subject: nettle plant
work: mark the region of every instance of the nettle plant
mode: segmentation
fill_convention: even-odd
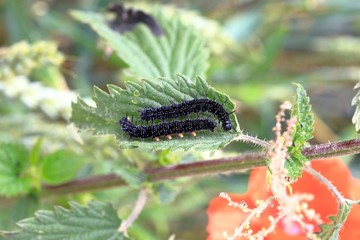
[[[0,195],[10,198],[25,196],[55,196],[127,185],[138,191],[138,199],[134,204],[133,210],[125,220],[118,217],[121,207],[98,201],[90,201],[87,206],[74,202],[69,202],[70,208],[57,207],[52,211],[39,209],[32,218],[23,219],[17,223],[18,229],[11,231],[2,231],[1,236],[7,239],[85,239],[89,240],[110,239],[132,239],[132,234],[127,232],[146,204],[149,195],[157,196],[164,201],[172,201],[175,193],[171,180],[183,177],[193,177],[214,174],[240,172],[267,165],[267,184],[271,197],[257,200],[256,207],[250,209],[245,202],[234,202],[226,192],[220,194],[230,205],[240,209],[249,216],[230,234],[224,234],[224,239],[243,237],[250,239],[263,239],[274,230],[281,219],[290,219],[300,225],[309,239],[337,239],[341,228],[352,208],[358,201],[345,198],[326,178],[311,168],[311,160],[360,152],[360,143],[358,139],[311,146],[307,143],[312,137],[314,121],[309,98],[301,85],[295,83],[296,95],[292,103],[286,102],[281,105],[274,128],[275,139],[267,141],[246,135],[240,127],[234,113],[235,105],[229,96],[215,89],[206,82],[209,52],[205,46],[205,40],[198,31],[184,22],[177,14],[165,14],[161,7],[148,15],[141,11],[124,14],[126,9],[120,7],[111,9],[117,17],[111,23],[105,14],[90,12],[74,11],[70,14],[77,20],[88,25],[99,35],[104,52],[115,54],[127,64],[130,76],[124,87],[109,85],[106,91],[95,86],[92,99],[79,97],[70,104],[76,94],[67,89],[60,90],[30,81],[26,77],[36,68],[50,64],[57,70],[64,59],[51,41],[32,44],[22,43],[1,50],[0,90],[7,100],[22,102],[36,114],[44,114],[55,122],[70,122],[71,138],[62,129],[58,132],[50,131],[54,126],[43,123],[41,119],[35,117],[33,122],[21,121],[24,134],[31,129],[43,129],[43,134],[30,144],[25,138],[23,144],[15,139],[0,144]],[[311,195],[291,193],[291,185],[301,178],[303,170],[310,173],[330,190],[339,202],[338,215],[330,217],[330,223],[322,224],[314,210],[304,207],[304,203],[311,201]],[[75,142],[83,142],[81,149],[108,160],[109,156],[97,150],[107,148],[115,159],[123,149],[134,148],[142,152],[142,162],[132,155],[120,163],[114,163],[110,174],[83,178],[79,171],[87,160],[69,146]],[[182,158],[173,154],[175,160],[156,161],[152,159],[165,159],[160,156],[175,151],[217,151],[235,140],[260,146],[263,150],[210,160],[198,159],[189,163],[178,163]],[[278,212],[269,222],[269,226],[258,231],[251,231],[252,222],[275,203],[279,204]],[[74,130],[73,123],[78,129],[90,130],[95,135],[115,135],[118,149],[112,148],[113,140],[104,140],[87,135],[80,137]],[[42,151],[42,142],[52,138],[58,150]],[[301,216],[306,216],[322,227],[320,232],[315,232]],[[353,118],[358,130],[360,125],[358,95],[352,103],[358,107]],[[9,126],[19,122],[8,122]],[[63,124],[58,128],[65,129]]]

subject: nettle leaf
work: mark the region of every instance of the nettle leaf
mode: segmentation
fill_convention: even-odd
[[[63,183],[70,180],[74,178],[82,166],[84,162],[84,158],[78,155],[73,152],[65,150],[61,150],[54,152],[44,156],[41,166],[41,171],[42,179],[45,183],[50,184],[58,184]]]
[[[114,208],[109,204],[93,201],[86,207],[74,202],[70,202],[71,209],[67,209],[60,207],[55,207],[55,211],[40,210],[35,213],[35,217],[22,220],[16,224],[20,227],[21,230],[7,234],[8,239],[21,240],[36,240],[40,239],[45,240],[61,240],[65,239],[72,240],[97,240],[101,239],[114,240],[124,240],[129,239],[117,231],[121,221],[118,217]]]
[[[235,107],[228,96],[217,91],[211,87],[203,79],[198,78],[194,81],[182,75],[178,75],[175,80],[169,79],[158,79],[158,81],[153,81],[143,80],[141,85],[133,82],[126,82],[126,90],[113,85],[108,85],[109,93],[106,93],[95,86],[93,99],[96,104],[96,108],[87,104],[83,100],[79,98],[77,102],[72,104],[73,111],[71,121],[75,123],[79,128],[86,129],[92,129],[94,134],[115,134],[121,148],[131,148],[140,147],[154,150],[171,149],[171,150],[182,149],[188,150],[191,148],[202,150],[213,150],[223,147],[239,134],[239,127],[234,114],[229,115],[234,129],[227,132],[223,131],[220,123],[214,132],[206,131],[199,131],[196,137],[185,135],[184,138],[175,138],[171,140],[162,140],[157,142],[150,138],[146,139],[133,138],[129,139],[129,135],[123,131],[119,124],[119,120],[126,116],[132,118],[134,123],[138,125],[146,124],[141,120],[139,111],[150,106],[157,107],[164,105],[170,105],[171,102],[179,102],[192,99],[205,97],[223,104],[223,106],[227,112],[231,112]],[[197,119],[196,113],[192,118]]]
[[[353,116],[352,121],[355,125],[356,131],[359,132],[360,130],[360,89],[356,94],[352,100],[352,106],[356,106],[356,109]],[[360,88],[360,81],[359,84],[358,82],[354,88],[355,89],[356,89]]]
[[[24,146],[20,144],[8,143],[0,143],[0,195],[10,197],[25,193],[29,191],[31,187],[31,179],[23,176],[22,175],[26,169],[29,155],[27,150]]]
[[[336,216],[330,216],[329,218],[332,222],[328,224],[324,224],[320,225],[321,231],[318,235],[321,238],[319,239],[335,240],[339,239],[339,232],[341,228],[345,222],[351,210],[352,206],[351,204],[342,204],[339,206],[338,215]]]
[[[111,29],[103,15],[92,12],[72,11],[71,14],[74,18],[90,26],[113,50],[120,58],[128,64],[132,73],[138,77],[153,80],[159,77],[164,77],[173,78],[176,74],[180,73],[193,78],[197,76],[204,76],[208,65],[207,63],[209,54],[205,47],[204,40],[202,36],[193,28],[183,24],[177,16],[166,17],[159,11],[154,12],[153,15],[162,27],[165,33],[163,36],[154,36],[151,32],[144,24],[139,24],[133,31],[122,34],[117,33]]]
[[[290,158],[286,163],[286,167],[289,172],[289,176],[295,179],[301,175],[302,169],[302,163],[307,162],[307,157],[303,156],[301,152],[304,147],[307,143],[312,137],[314,121],[314,117],[311,111],[310,99],[307,94],[304,88],[299,84],[295,84],[297,87],[296,97],[293,106],[292,110],[291,117],[296,117],[297,119],[295,130],[292,137],[293,141],[293,146],[289,147],[288,152],[289,150]]]

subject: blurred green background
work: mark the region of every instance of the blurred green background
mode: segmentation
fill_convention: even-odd
[[[267,140],[273,137],[271,130],[275,122],[274,117],[281,101],[293,99],[295,89],[291,82],[301,83],[309,93],[316,119],[313,143],[323,143],[357,137],[351,118],[354,111],[351,101],[356,92],[353,88],[360,78],[360,1],[346,0],[243,1],[188,0],[184,1],[146,1],[147,5],[164,4],[190,12],[208,19],[202,23],[211,53],[207,81],[217,89],[230,95],[236,105],[236,113],[241,128],[244,132]],[[34,42],[40,40],[51,40],[56,42],[67,58],[61,69],[68,88],[78,92],[82,96],[91,96],[93,84],[105,90],[106,84],[112,83],[123,86],[123,82],[126,77],[126,65],[114,56],[106,57],[98,44],[98,38],[89,28],[76,22],[68,14],[70,10],[77,9],[102,12],[111,3],[120,1],[98,0],[47,1],[13,0],[0,1],[0,46],[4,47],[23,40]],[[203,178],[177,181],[175,193],[179,192],[174,202],[165,204],[151,198],[140,218],[130,230],[137,239],[166,239],[174,233],[177,239],[204,239],[206,235],[206,204],[220,192],[244,192],[247,186],[247,174],[235,174],[230,176],[214,176]],[[25,197],[8,199],[0,198],[0,229],[13,229],[15,221],[32,215],[35,209],[50,209],[53,204],[66,205],[66,201],[73,200],[85,203],[93,198],[110,201],[120,208],[119,215],[125,217],[130,211],[136,198],[136,191],[126,187],[90,193],[69,195],[61,197],[43,198],[35,193]],[[136,152],[115,150],[113,139],[97,138],[90,141],[89,146],[71,146],[86,157],[96,157],[79,172],[78,177],[109,172],[113,159],[135,158]],[[1,107],[1,114],[32,113],[19,103],[14,103],[1,96]],[[9,127],[2,119],[0,127],[2,140],[11,135],[17,141],[23,141],[22,125]],[[233,143],[215,156],[229,155],[257,149],[247,144]],[[65,122],[41,118],[41,124],[46,123],[56,132],[64,133]],[[346,158],[354,175],[360,177],[359,166],[352,157]],[[47,80],[34,74],[31,79],[52,86]],[[158,153],[146,153],[137,158],[158,158]],[[163,153],[167,159],[180,158],[176,153]],[[94,156],[91,151],[92,146],[104,146]],[[44,146],[51,148],[52,140],[47,140]],[[50,129],[43,137],[51,139]],[[55,134],[56,141],[62,138]],[[197,158],[189,153],[190,158]],[[187,161],[185,156],[181,161]]]

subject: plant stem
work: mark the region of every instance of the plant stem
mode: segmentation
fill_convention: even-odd
[[[191,163],[181,164],[163,167],[148,169],[144,171],[148,178],[148,180],[152,182],[172,179],[189,176],[197,176],[230,172],[239,172],[248,170],[258,166],[263,166],[266,164],[265,160],[266,154],[263,152],[256,152],[252,153],[246,153],[238,156],[223,158],[212,160],[200,161]],[[101,190],[113,187],[124,186],[128,184],[115,174],[108,174],[106,175],[102,175],[89,177],[54,186],[44,185],[43,188],[42,194],[46,196],[49,195],[54,195],[90,191]]]
[[[240,135],[233,139],[233,141],[240,141],[252,143],[252,144],[260,146],[264,148],[266,148],[270,147],[270,144],[267,142],[258,138],[250,136],[251,135],[241,134]]]
[[[330,230],[324,231],[322,233],[321,239],[334,239],[338,239],[338,235],[340,230],[345,222],[347,217],[349,214],[352,206],[351,205],[336,188],[332,183],[318,172],[311,168],[306,166],[304,166],[304,171],[305,171],[314,177],[330,190],[335,197],[336,197],[338,204],[338,212],[334,219],[332,219],[333,222]]]
[[[346,155],[355,154],[360,152],[360,138],[356,139],[355,139],[330,143],[325,144],[313,145],[309,147],[303,149],[302,153],[305,156],[309,159],[327,158],[332,157]]]
[[[147,200],[147,196],[146,189],[144,188],[139,191],[139,195],[134,208],[132,212],[128,218],[124,221],[121,224],[118,230],[118,232],[122,233],[126,233],[127,231],[127,230],[138,217],[145,205]]]
[[[308,173],[314,177],[319,181],[325,186],[327,187],[329,191],[331,191],[336,198],[338,200],[339,204],[346,204],[346,201],[344,197],[343,196],[329,180],[324,177],[318,172],[311,168],[306,166],[303,167],[304,171]]]
[[[183,177],[191,177],[200,176],[223,173],[238,172],[243,172],[252,169],[252,168],[266,165],[266,152],[251,152],[232,157],[228,157],[211,160],[200,161],[191,163],[181,164],[157,168],[147,169],[144,172],[148,175],[148,180],[152,182],[168,180]],[[101,190],[114,187],[124,186],[128,184],[115,174],[94,176],[76,180],[59,185],[53,186],[44,185],[42,193],[43,196],[50,196],[62,194],[71,194],[80,192]],[[351,154],[360,153],[360,139],[352,139],[354,140],[343,141],[317,145],[313,145],[303,149],[302,153],[310,160],[315,159],[325,158]]]

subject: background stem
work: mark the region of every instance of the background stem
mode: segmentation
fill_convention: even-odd
[[[154,182],[173,179],[181,177],[190,177],[201,176],[222,173],[244,172],[253,168],[266,165],[266,152],[249,152],[233,157],[229,157],[210,160],[199,161],[191,163],[181,164],[168,166],[157,168],[146,169],[145,172],[148,177],[148,181]],[[44,185],[42,193],[43,196],[50,196],[62,194],[72,194],[87,191],[93,191],[128,185],[121,178],[114,174],[104,175],[94,176],[76,180],[59,185],[53,186]],[[352,139],[354,140],[343,141],[324,144],[314,145],[304,148],[302,152],[309,160],[333,157],[337,156],[360,153],[360,139]]]

